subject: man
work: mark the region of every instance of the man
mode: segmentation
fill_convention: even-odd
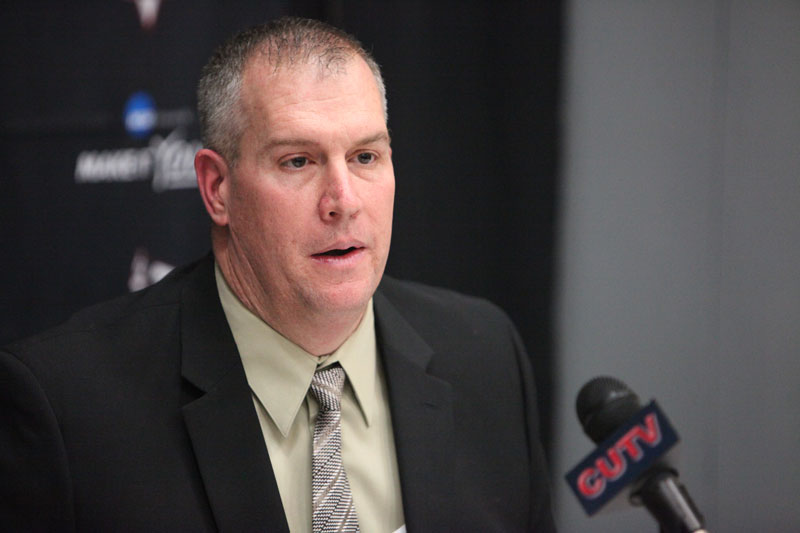
[[[352,37],[315,20],[283,19],[239,34],[216,52],[203,72],[198,99],[205,146],[194,160],[200,192],[212,222],[212,256],[176,271],[151,288],[81,312],[59,328],[7,347],[0,355],[0,523],[13,530],[328,531],[320,523],[341,520],[349,524],[342,530],[386,531],[552,531],[547,480],[537,427],[535,395],[528,358],[509,319],[491,304],[442,290],[383,278],[391,234],[394,185],[383,82],[375,62]],[[340,376],[339,385],[319,381],[318,376]],[[337,398],[329,409],[326,393]]]

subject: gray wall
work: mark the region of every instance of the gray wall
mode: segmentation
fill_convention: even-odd
[[[800,1],[615,1],[575,0],[567,4],[563,176],[557,345],[559,349],[554,471],[557,519],[562,531],[656,531],[651,518],[640,508],[586,519],[563,480],[563,473],[593,448],[580,429],[574,413],[574,398],[581,385],[595,375],[614,375],[626,381],[644,400],[656,397],[682,436],[681,477],[705,514],[710,531],[800,531]]]

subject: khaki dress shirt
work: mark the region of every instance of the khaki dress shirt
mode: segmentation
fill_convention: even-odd
[[[328,356],[313,356],[280,334],[246,308],[233,293],[217,266],[216,281],[221,303],[242,360],[290,529],[294,533],[312,533],[311,466],[313,432],[318,406],[309,389],[313,374],[318,369],[338,362],[346,372],[347,379],[342,398],[342,456],[355,504],[361,531],[393,533],[404,524],[401,494],[386,384],[378,355],[371,299],[359,326],[340,348]]]

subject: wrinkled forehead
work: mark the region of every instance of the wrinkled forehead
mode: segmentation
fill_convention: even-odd
[[[240,101],[240,115],[243,119],[243,142],[249,146],[266,144],[278,138],[301,139],[333,139],[337,135],[345,135],[336,139],[361,139],[380,132],[388,139],[387,127],[379,89],[371,70],[364,60],[356,55],[346,64],[339,65],[337,70],[321,69],[317,63],[284,65],[276,69],[267,60],[252,61],[245,73]]]
[[[290,91],[294,85],[299,86],[302,82],[309,81],[322,82],[330,78],[341,78],[350,77],[368,85],[375,90],[376,98],[380,99],[380,92],[377,84],[367,63],[355,52],[350,52],[348,56],[334,62],[330,61],[320,61],[315,57],[304,60],[296,58],[291,61],[283,61],[276,64],[271,59],[269,55],[264,53],[255,54],[247,62],[243,71],[241,92],[242,102],[246,107],[264,99],[265,94],[273,93],[277,89],[281,92]]]

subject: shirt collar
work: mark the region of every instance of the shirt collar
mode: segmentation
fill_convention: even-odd
[[[281,433],[286,437],[308,392],[314,372],[319,368],[339,362],[345,371],[367,425],[371,423],[376,408],[377,348],[375,337],[373,305],[370,298],[364,315],[358,327],[337,350],[328,356],[318,357],[310,354],[283,336],[246,308],[231,290],[216,264],[215,275],[220,301],[238,349],[251,390],[265,409]]]

